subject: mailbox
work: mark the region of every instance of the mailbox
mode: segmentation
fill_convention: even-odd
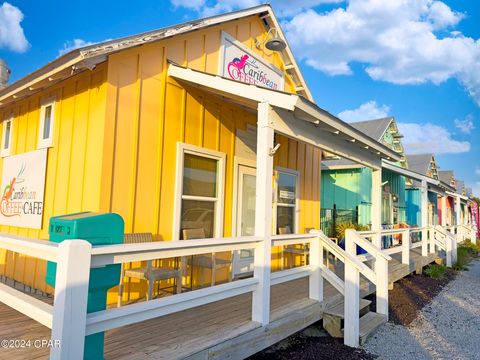
[[[76,239],[86,240],[94,246],[97,245],[118,244],[123,243],[124,235],[124,223],[122,217],[117,214],[111,213],[103,213],[83,212],[79,213],[66,215],[51,218],[49,226],[49,237],[50,241],[58,243],[62,242],[63,240]],[[118,285],[120,276],[121,264],[115,264],[91,269],[90,272],[87,312],[89,313],[104,310],[106,309],[106,299],[108,290],[114,286]],[[84,359],[103,359],[104,339],[104,332],[86,336],[85,342]],[[56,267],[56,263],[48,262],[46,276],[46,283],[55,288]]]

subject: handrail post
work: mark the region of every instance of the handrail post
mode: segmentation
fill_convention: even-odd
[[[50,359],[55,360],[66,359],[79,360],[83,359],[86,327],[87,306],[92,244],[84,240],[65,240],[59,244],[58,249],[59,252],[56,273],[52,328],[51,337],[53,341],[59,341],[59,347],[53,346],[50,352]]]
[[[344,278],[345,283],[344,300],[344,344],[353,347],[358,347],[359,343],[359,320],[360,282],[360,278],[358,269],[346,259],[345,264],[345,274]],[[355,235],[355,230],[349,229],[345,231],[345,251],[352,256],[356,258],[356,245],[353,239]]]
[[[445,242],[446,262],[447,267],[452,267],[453,265],[453,241],[451,237],[447,235],[444,236]]]
[[[427,228],[423,228],[421,232],[421,240],[422,238],[421,247],[421,252],[424,257],[428,256],[428,242],[431,230]]]
[[[436,252],[435,247],[435,243],[436,231],[437,231],[435,227],[431,227],[430,234],[430,245],[429,250],[430,254],[432,254]]]
[[[323,278],[321,272],[321,268],[323,265],[323,245],[320,237],[314,229],[310,232],[314,237],[310,244],[310,255],[309,259],[312,270],[311,274],[309,277],[309,298],[316,300],[320,302],[323,301],[323,293],[324,289],[323,285]]]
[[[402,238],[402,264],[410,265],[410,231],[407,229],[401,232],[403,233],[401,234]]]
[[[388,281],[389,283],[388,274],[388,260],[387,260],[380,256],[377,256],[375,263],[376,285],[376,313],[382,314],[386,316],[388,321]]]

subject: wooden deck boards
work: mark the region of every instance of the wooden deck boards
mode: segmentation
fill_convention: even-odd
[[[245,294],[177,313],[112,330],[106,332],[105,349],[105,359],[169,359],[189,357],[193,359],[220,356],[232,356],[234,350],[249,346],[254,351],[258,351],[309,325],[322,317],[322,305],[308,299],[308,277],[273,286],[271,293],[271,323],[265,329],[251,321],[251,294]],[[50,339],[50,330],[10,308],[0,303],[0,339]],[[48,359],[49,349],[31,347],[22,349],[0,349],[0,358],[6,358],[10,360],[25,359]],[[323,306],[331,306],[343,300],[342,296],[325,280]],[[375,288],[362,277],[362,296],[373,292]],[[411,255],[412,263],[421,258],[419,249],[413,249]],[[398,258],[388,264],[390,272],[398,268]],[[437,255],[421,260],[433,262]],[[343,270],[339,266],[336,271],[341,278]]]

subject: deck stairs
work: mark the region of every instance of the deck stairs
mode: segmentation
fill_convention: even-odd
[[[360,318],[359,327],[359,336],[360,344],[364,344],[367,338],[377,330],[382,325],[387,322],[386,316],[370,311],[370,307],[371,301],[364,299],[360,299],[360,309],[359,314]],[[343,301],[328,308],[324,311],[323,322],[323,327],[332,337],[339,338],[343,338],[344,336],[343,332],[344,326],[344,303]]]

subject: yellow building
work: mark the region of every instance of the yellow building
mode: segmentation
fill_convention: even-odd
[[[255,233],[255,179],[258,109],[267,109],[275,132],[274,145],[270,149],[275,168],[273,200],[273,233],[303,233],[320,225],[320,164],[323,152],[338,154],[375,169],[381,168],[381,158],[397,159],[397,154],[329,114],[315,104],[289,47],[278,50],[268,50],[269,40],[280,39],[280,44],[287,41],[270,7],[263,6],[183,24],[73,50],[0,91],[0,118],[3,122],[0,166],[4,174],[6,161],[10,158],[9,167],[21,164],[17,156],[36,151],[39,157],[45,156],[44,191],[36,217],[40,225],[25,226],[17,213],[14,221],[0,215],[0,232],[31,238],[48,239],[48,223],[51,216],[86,211],[119,213],[125,221],[125,233],[151,233],[156,241],[174,241],[189,237],[187,229],[201,230],[202,237],[225,237],[247,235]],[[0,274],[40,290],[49,291],[45,283],[45,262],[4,251],[0,258]],[[251,271],[248,251],[234,255],[232,271],[225,269],[216,273],[216,281]],[[6,196],[4,212],[16,211]],[[232,254],[217,254],[220,259],[229,259]],[[273,257],[280,259],[282,251],[278,250]],[[143,294],[144,289],[136,287],[135,292]],[[198,268],[193,282],[198,283]],[[2,187],[4,197],[10,193]],[[284,266],[278,259],[275,266]],[[185,286],[190,281],[185,274]]]

